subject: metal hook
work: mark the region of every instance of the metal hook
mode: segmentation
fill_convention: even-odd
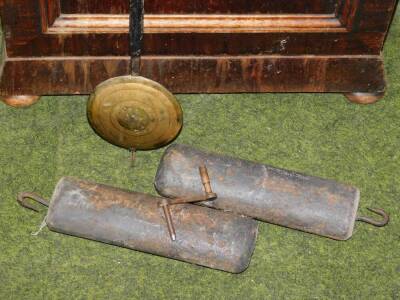
[[[19,194],[17,198],[18,203],[23,207],[30,209],[36,212],[38,212],[40,211],[26,201],[28,199],[32,199],[41,204],[47,207],[49,206],[49,205],[48,201],[47,201],[36,194],[35,193],[23,192]]]
[[[377,214],[383,217],[383,220],[380,221],[371,219],[371,218],[366,217],[362,217],[358,216],[356,220],[359,221],[367,223],[373,225],[373,226],[382,227],[388,224],[389,222],[389,214],[387,213],[382,209],[377,208],[375,209],[371,208],[367,208],[368,210]]]

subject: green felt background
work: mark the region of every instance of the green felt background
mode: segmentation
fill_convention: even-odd
[[[268,224],[261,224],[257,246],[249,269],[243,274],[233,275],[180,262],[55,233],[45,229],[36,237],[30,233],[36,231],[45,214],[45,209],[39,214],[20,208],[15,201],[18,191],[36,191],[46,197],[50,196],[57,181],[66,174],[130,189],[155,194],[153,180],[162,150],[139,153],[136,167],[132,169],[129,163],[129,153],[106,143],[93,133],[86,119],[86,97],[45,97],[36,105],[27,109],[12,109],[0,103],[0,299],[162,299],[166,298],[229,299],[400,299],[400,178],[399,173],[400,151],[400,14],[398,13],[387,41],[385,53],[389,86],[386,98],[375,105],[365,106],[350,104],[341,95],[303,94],[191,95],[179,95],[185,114],[185,127],[177,142],[189,144],[210,150],[349,183],[359,187],[362,193],[361,212],[366,213],[366,207],[383,207],[391,213],[392,219],[389,226],[379,229],[363,224],[357,224],[353,238],[346,242],[340,242]]]

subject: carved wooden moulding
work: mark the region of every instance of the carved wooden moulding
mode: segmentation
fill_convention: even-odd
[[[253,92],[335,92],[345,94],[350,101],[361,103],[373,103],[384,95],[386,85],[381,52],[394,11],[397,0],[307,0],[291,1],[269,0],[238,0],[234,1],[218,0],[145,0],[144,35],[140,74],[161,84],[174,93],[230,93]],[[32,104],[42,95],[55,94],[91,94],[98,84],[109,78],[129,74],[129,53],[128,16],[129,2],[125,0],[0,0],[0,10],[5,41],[0,93],[4,101],[11,105],[20,106]]]

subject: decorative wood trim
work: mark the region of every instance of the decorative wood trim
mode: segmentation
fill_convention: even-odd
[[[347,30],[342,25],[335,15],[331,14],[321,15],[308,14],[300,15],[251,15],[145,15],[144,26],[145,33],[219,33],[264,32],[297,31],[316,32],[327,31],[342,32]],[[78,14],[61,14],[52,25],[45,32],[54,34],[73,33],[127,33],[128,29],[129,19],[127,15],[112,15],[106,14],[102,15]]]
[[[299,1],[291,0],[145,0],[145,11],[149,14],[209,14],[213,13],[218,14],[240,14],[246,11],[250,14],[276,14],[280,13],[291,14],[329,14],[333,13],[337,4],[344,0],[303,0]],[[78,13],[85,14],[128,14],[129,8],[129,1],[125,0],[61,0],[63,13],[70,14],[74,14]]]
[[[381,93],[385,91],[385,78],[382,57],[369,55],[357,56],[353,55],[347,56],[285,56],[277,55],[264,56],[143,56],[141,62],[141,74],[162,84],[173,93],[224,93],[261,92],[330,92],[353,93]],[[32,59],[17,58],[7,59],[0,85],[0,95],[6,96],[23,94],[32,95],[59,94],[90,94],[98,84],[109,78],[128,74],[130,59],[126,57],[47,57]],[[296,77],[292,74],[301,74]]]
[[[353,30],[356,23],[357,16],[360,12],[360,0],[343,0],[341,7],[337,14],[337,17],[340,21],[342,25],[346,27],[349,31]]]
[[[41,20],[42,32],[46,32],[48,28],[52,25],[61,14],[61,11],[60,0],[39,0],[39,5]]]
[[[266,54],[297,55],[311,54],[315,55],[344,54],[379,54],[391,20],[397,0],[359,0],[360,6],[356,11],[349,6],[347,15],[342,11],[347,6],[358,0],[338,0],[339,7],[335,13],[337,19],[342,22],[342,27],[334,28],[293,28],[275,27],[270,31],[263,29],[258,32],[246,32],[247,28],[240,32],[230,31],[220,33],[208,32],[184,32],[170,33],[163,31],[159,33],[148,33],[144,35],[145,54],[150,55],[253,55]],[[105,33],[97,32],[89,33],[79,30],[75,33],[63,33],[61,29],[59,34],[47,34],[48,26],[52,21],[61,16],[57,7],[58,0],[0,0],[0,13],[6,41],[7,53],[8,57],[77,56],[120,56],[128,53],[128,33]],[[161,2],[163,8],[174,9],[174,1],[152,0]],[[352,20],[353,26],[347,26],[348,20]],[[350,11],[354,11],[353,18],[349,19]],[[186,0],[179,0],[182,6]],[[254,27],[250,30],[260,30]]]

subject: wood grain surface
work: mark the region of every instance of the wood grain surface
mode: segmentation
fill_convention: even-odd
[[[348,92],[354,91],[375,93],[384,91],[385,85],[382,59],[378,56],[339,56],[335,57],[325,56],[291,56],[287,57],[277,56],[240,56],[220,57],[208,56],[198,57],[142,56],[141,74],[162,84],[173,93],[220,93],[263,92]],[[109,78],[129,74],[129,57],[120,58],[106,57],[99,58],[87,57],[76,57],[65,59],[46,58],[29,60],[19,59],[10,60],[5,64],[4,72],[0,86],[1,95],[24,94],[34,95],[53,94],[90,94],[98,84]]]
[[[165,85],[174,92],[180,93],[269,92],[315,92],[380,93],[386,88],[381,53],[397,0],[314,0],[288,1],[202,0],[147,0],[144,31],[142,69],[144,75]],[[72,0],[0,0],[0,11],[6,44],[6,58],[1,79],[0,92],[3,96],[90,93],[98,83],[110,77],[128,74],[128,32],[127,1],[107,0],[94,1]]]

